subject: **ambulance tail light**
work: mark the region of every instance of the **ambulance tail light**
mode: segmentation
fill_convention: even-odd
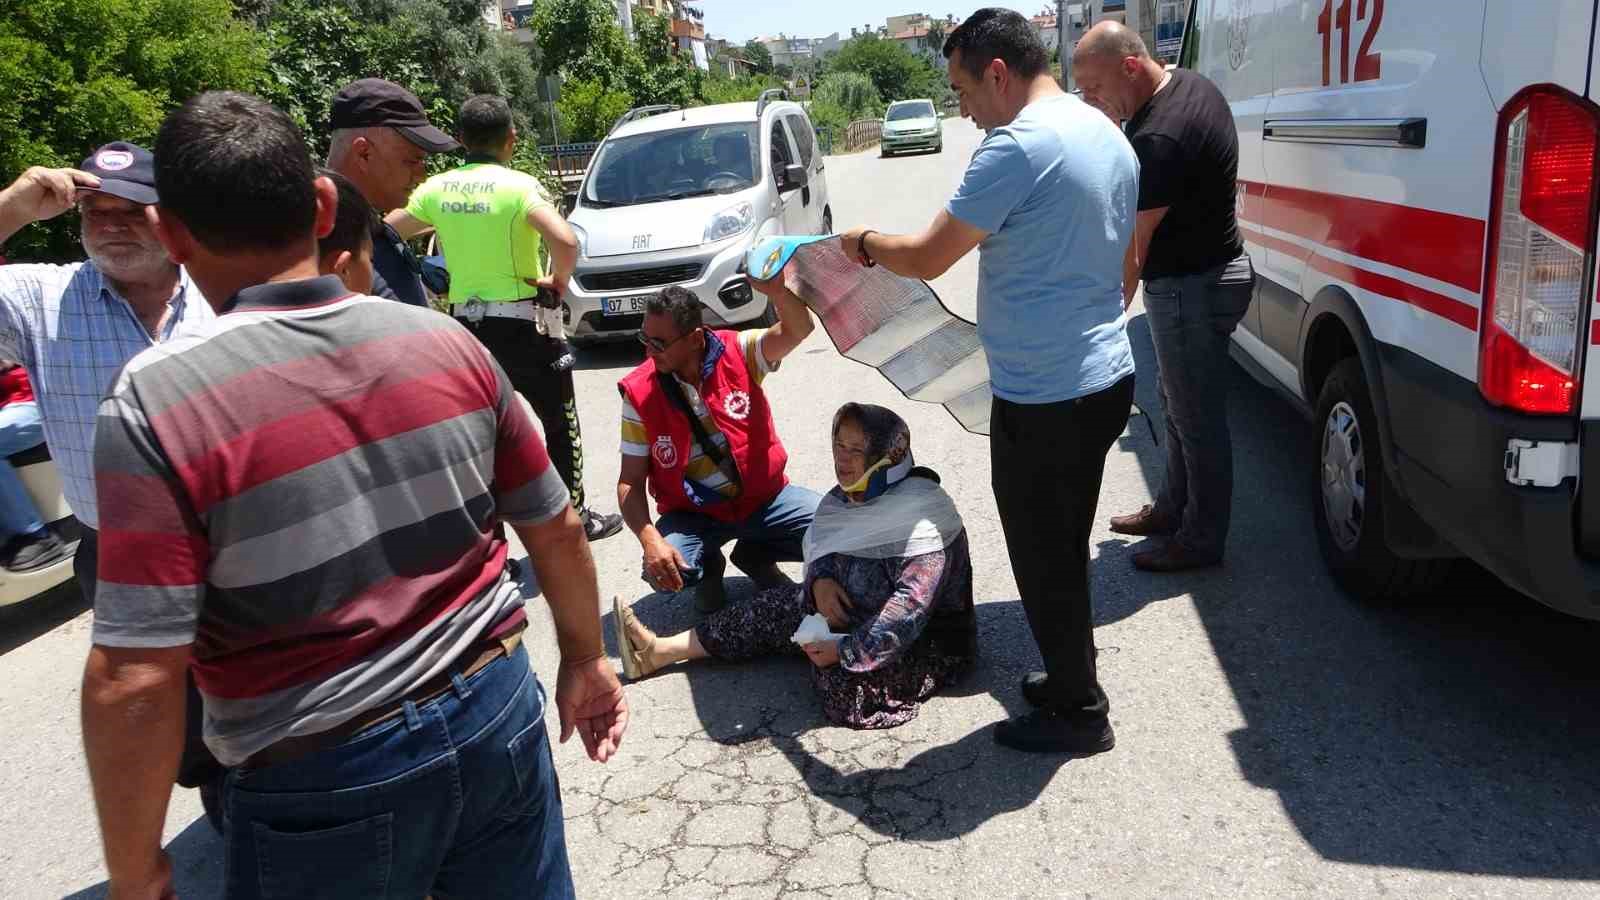
[[[1498,132],[1483,320],[1480,335],[1479,387],[1484,397],[1494,405],[1534,414],[1570,414],[1576,410],[1580,391],[1582,349],[1587,342],[1597,218],[1597,146],[1600,142],[1600,109],[1561,89],[1543,85],[1520,93],[1502,112]]]

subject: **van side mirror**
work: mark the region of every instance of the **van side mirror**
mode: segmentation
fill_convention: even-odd
[[[809,174],[804,166],[793,164],[785,167],[779,179],[780,190],[794,190],[807,186],[809,179]]]

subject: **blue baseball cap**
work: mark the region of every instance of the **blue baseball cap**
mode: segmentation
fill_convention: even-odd
[[[152,153],[144,148],[125,142],[114,142],[101,147],[82,162],[79,169],[100,179],[99,188],[79,188],[79,190],[94,190],[144,205],[153,205],[159,202],[156,188]]]

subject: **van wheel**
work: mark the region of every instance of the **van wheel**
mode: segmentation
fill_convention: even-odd
[[[1384,472],[1375,417],[1359,359],[1347,358],[1335,366],[1321,389],[1314,422],[1318,423],[1315,465],[1312,474],[1312,502],[1314,525],[1321,550],[1330,570],[1342,587],[1360,600],[1393,605],[1423,595],[1439,585],[1448,573],[1453,560],[1400,558],[1391,552],[1384,531],[1383,504],[1400,502]]]

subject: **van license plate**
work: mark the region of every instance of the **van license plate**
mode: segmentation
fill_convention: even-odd
[[[641,314],[645,312],[648,297],[642,296],[634,297],[606,298],[602,300],[602,311],[604,316],[611,316]]]

